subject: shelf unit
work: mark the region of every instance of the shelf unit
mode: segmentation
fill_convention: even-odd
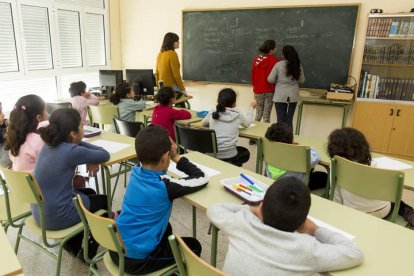
[[[403,13],[399,14],[369,14],[368,23],[358,91],[354,111],[352,125],[364,133],[374,151],[402,156],[414,156],[414,99],[414,13]]]

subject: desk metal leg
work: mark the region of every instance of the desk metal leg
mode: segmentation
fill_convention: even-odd
[[[218,233],[219,229],[215,226],[212,223],[211,226],[211,233],[212,237],[211,246],[211,262],[210,262],[212,266],[216,267],[217,255],[217,249],[218,237]]]
[[[343,129],[346,125],[346,120],[348,113],[349,109],[348,105],[344,105],[342,106],[343,108],[343,114],[342,123],[342,127]]]
[[[300,131],[302,115],[303,107],[303,102],[300,102],[298,106],[298,109],[297,120],[295,134],[298,135],[299,135]]]
[[[104,171],[105,170],[106,188],[107,202],[108,212],[108,216],[111,217],[112,207],[112,202],[111,181],[111,177],[110,170],[108,166],[103,166]]]
[[[192,206],[192,218],[193,226],[192,224],[193,230],[192,228],[193,232],[193,238],[196,238],[196,230],[197,232],[196,228],[197,230],[196,223],[196,215],[197,215],[196,211],[196,207],[194,206]]]
[[[261,174],[262,170],[263,162],[262,160],[263,152],[262,153],[263,150],[261,142],[261,139],[256,139],[256,143],[257,149],[256,147],[257,152],[256,157],[256,173]]]

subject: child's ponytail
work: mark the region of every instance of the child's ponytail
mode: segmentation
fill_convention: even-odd
[[[227,107],[233,107],[236,101],[236,93],[233,89],[229,88],[223,88],[219,93],[217,102],[216,111],[212,113],[212,118],[217,120],[220,116],[219,113],[221,112],[225,112]]]
[[[39,115],[43,116],[44,111],[46,106],[45,102],[39,96],[35,95],[27,95],[20,98],[17,102],[12,111],[10,115],[9,124],[6,135],[5,149],[10,151],[13,156],[18,156],[21,145],[26,141],[26,136],[32,132],[36,132],[39,123],[37,117]]]

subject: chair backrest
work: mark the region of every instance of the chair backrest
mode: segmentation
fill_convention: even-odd
[[[121,237],[117,228],[114,220],[108,218],[102,217],[90,212],[84,205],[81,198],[78,194],[77,197],[73,200],[80,216],[84,223],[86,219],[87,225],[84,227],[88,226],[92,235],[97,242],[102,246],[112,251],[120,253],[119,250],[125,254],[125,248],[122,241]]]
[[[114,105],[108,105],[106,106],[88,106],[87,108],[91,123],[94,123],[104,125],[112,125],[113,123],[113,118],[115,117],[119,117],[118,107]]]
[[[19,196],[16,192],[11,192],[11,191],[2,176],[0,176],[0,221],[7,221],[12,224],[14,220],[24,217],[30,213],[30,206],[21,200]]]
[[[195,275],[200,276],[216,276],[214,275],[223,276],[227,274],[219,270],[203,260],[194,253],[185,243],[179,236],[170,235],[168,239],[173,252],[174,257],[179,271],[179,275],[186,276],[191,276]]]
[[[65,108],[72,108],[72,104],[69,102],[64,102],[54,103],[48,102],[47,105],[48,113],[51,114],[56,110],[58,109]]]
[[[311,169],[310,158],[310,148],[306,146],[297,145],[277,142],[273,142],[263,137],[261,140],[262,147],[263,161],[272,166],[288,171],[305,173],[305,174],[309,175]]]
[[[186,152],[187,150],[198,151],[202,153],[212,153],[216,155],[218,151],[217,146],[217,140],[215,131],[211,129],[206,129],[187,127],[177,124],[175,124],[175,128],[176,140],[178,146],[182,148]]]
[[[336,187],[337,186],[343,188],[350,192],[369,199],[375,199],[396,203],[390,220],[394,222],[397,217],[403,189],[404,179],[404,173],[400,171],[382,169],[360,164],[335,155],[331,160],[331,189],[329,197],[332,201]]]
[[[144,123],[140,122],[135,122],[127,121],[114,117],[113,119],[114,125],[116,130],[119,134],[135,138],[138,133],[141,129],[145,127]]]

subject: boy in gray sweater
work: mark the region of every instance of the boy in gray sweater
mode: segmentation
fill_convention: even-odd
[[[220,204],[212,206],[207,210],[207,214],[211,221],[215,225],[229,237],[229,247],[222,270],[230,275],[312,275],[316,273],[343,269],[359,265],[363,259],[363,254],[352,241],[339,234],[318,226],[307,218],[311,202],[309,189],[303,182],[294,177],[286,177],[277,180],[266,192],[263,202],[258,207],[250,207],[246,205],[226,204]]]

